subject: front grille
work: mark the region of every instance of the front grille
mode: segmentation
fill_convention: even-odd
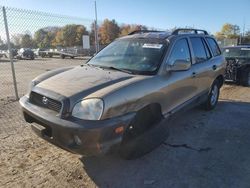
[[[60,102],[45,96],[39,94],[34,92],[31,92],[30,97],[30,102],[33,104],[46,108],[50,109],[57,112],[61,112],[60,111],[62,107],[62,103]]]

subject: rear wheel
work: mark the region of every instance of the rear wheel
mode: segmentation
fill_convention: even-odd
[[[242,72],[242,85],[245,86],[250,86],[250,68],[247,68],[246,70]]]
[[[205,103],[204,104],[205,109],[207,110],[211,110],[215,108],[218,102],[218,100],[220,92],[220,85],[218,80],[215,80],[212,86],[207,99]]]

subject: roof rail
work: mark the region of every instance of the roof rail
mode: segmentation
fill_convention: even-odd
[[[184,31],[184,32],[188,31],[192,31],[196,34],[200,34],[197,32],[203,32],[204,35],[209,35],[207,31],[206,30],[196,29],[182,28],[178,29],[177,29],[172,32],[172,35],[178,35],[180,31]]]
[[[163,32],[163,31],[149,30],[137,30],[133,31],[127,34],[130,35],[143,33],[158,32]]]

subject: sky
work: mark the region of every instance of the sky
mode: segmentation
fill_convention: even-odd
[[[219,31],[224,23],[238,24],[242,30],[244,23],[245,25],[245,30],[250,30],[250,0],[211,0],[207,1],[195,0],[187,0],[189,1],[181,0],[96,0],[97,4],[98,20],[102,20],[106,18],[110,19],[114,19],[119,23],[140,24],[159,29],[169,29],[175,27],[183,27],[188,26],[207,30],[208,32],[213,33]],[[94,0],[0,0],[0,5],[4,6],[41,11],[46,12],[83,18],[93,19],[95,15],[94,8]]]

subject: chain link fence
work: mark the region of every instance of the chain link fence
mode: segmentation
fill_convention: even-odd
[[[29,83],[34,77],[46,71],[56,68],[64,66],[78,65],[82,63],[83,57],[91,55],[95,52],[92,39],[90,49],[83,49],[83,44],[82,35],[91,35],[91,30],[93,27],[94,20],[53,14],[41,12],[0,6],[0,81],[0,100],[3,101],[15,100],[25,94]],[[10,41],[11,49],[8,49],[8,44],[4,19],[6,18]],[[10,56],[13,56],[13,61],[14,71],[16,75],[16,86],[15,86],[12,72],[11,65]],[[18,96],[15,95],[15,87],[17,88]],[[66,60],[59,60],[60,57]],[[4,13],[5,10],[6,16]]]

